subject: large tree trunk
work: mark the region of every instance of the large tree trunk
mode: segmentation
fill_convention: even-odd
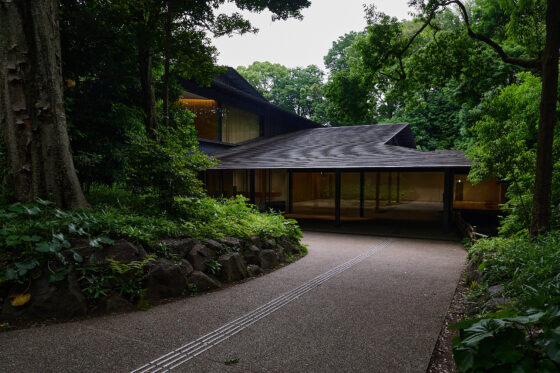
[[[142,107],[145,114],[145,123],[146,131],[149,135],[157,127],[156,114],[155,93],[154,89],[152,69],[152,55],[150,49],[146,48],[146,44],[140,37],[138,40],[138,51],[142,96]]]
[[[540,115],[538,131],[536,174],[535,180],[532,213],[531,236],[546,232],[549,227],[551,211],[551,195],[553,164],[553,151],[554,128],[557,121],[558,77],[558,71],[560,40],[560,2],[556,0],[547,0],[546,30],[546,44],[542,58],[542,86],[540,108]]]
[[[59,5],[57,0],[17,0],[13,1],[0,1],[0,73],[0,123],[10,171],[9,183],[17,200],[28,203],[39,197],[53,201],[62,208],[88,207],[76,174],[71,153],[64,109],[63,84],[61,69],[61,55],[58,17]]]
[[[169,86],[170,56],[170,52],[171,30],[171,15],[170,2],[167,0],[166,24],[165,25],[165,45],[164,68],[164,81],[163,104],[163,124],[166,128],[169,123]]]

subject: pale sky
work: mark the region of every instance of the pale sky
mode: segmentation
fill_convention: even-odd
[[[213,43],[219,51],[218,64],[236,67],[240,65],[246,66],[255,61],[267,61],[284,65],[289,67],[304,66],[314,64],[324,70],[323,58],[331,47],[333,42],[346,33],[353,31],[362,31],[366,25],[364,14],[363,4],[375,3],[378,10],[399,19],[410,18],[407,0],[311,0],[311,6],[303,11],[304,20],[271,21],[271,12],[264,12],[259,14],[249,13],[244,13],[245,17],[249,19],[254,27],[259,28],[259,32],[255,34],[235,35],[231,37],[214,38]],[[228,5],[222,9],[229,13],[237,8]]]

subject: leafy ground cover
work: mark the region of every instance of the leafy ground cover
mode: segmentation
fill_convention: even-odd
[[[192,237],[202,241],[227,237],[236,237],[242,240],[257,237],[267,240],[286,237],[297,246],[301,233],[295,221],[286,219],[274,212],[260,212],[242,197],[218,200],[203,196],[199,198],[175,198],[171,212],[161,209],[154,196],[138,194],[119,186],[94,185],[90,189],[88,199],[92,206],[91,210],[63,211],[47,201],[39,200],[33,204],[16,203],[0,207],[0,298],[18,308],[29,301],[29,288],[34,281],[43,278],[53,285],[65,283],[71,275],[76,277],[81,291],[91,305],[96,305],[106,296],[117,294],[141,308],[146,305],[144,284],[147,268],[161,257],[181,265],[191,265],[181,261],[163,245],[158,245],[159,240],[181,237]],[[88,259],[76,246],[84,245],[99,251],[123,239],[146,249],[148,255],[139,260],[124,263],[109,259],[104,263],[98,263]],[[208,273],[214,275],[220,270],[219,263],[212,259],[206,263]],[[287,253],[287,261],[293,260],[292,253]],[[186,287],[184,292],[189,293],[191,288]]]
[[[534,241],[520,237],[506,238],[498,237],[480,241],[469,248],[469,257],[481,276],[479,281],[471,281],[471,299],[476,304],[472,311],[476,316],[455,324],[452,328],[459,330],[459,336],[453,342],[453,354],[458,369],[463,372],[487,371],[492,372],[556,372],[560,370],[560,232],[555,231]],[[486,305],[489,297],[498,297],[505,301],[495,309],[489,309]],[[498,289],[498,293],[490,294],[492,289]]]

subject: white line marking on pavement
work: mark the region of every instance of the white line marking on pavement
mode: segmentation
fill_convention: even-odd
[[[393,241],[389,238],[374,248],[324,273],[263,305],[239,318],[234,320],[211,332],[148,363],[132,371],[131,373],[144,373],[167,372],[183,364],[236,334],[282,307],[308,292],[332,278],[364,260],[378,251],[386,247]]]

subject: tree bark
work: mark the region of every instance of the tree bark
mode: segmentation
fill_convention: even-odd
[[[165,45],[164,68],[164,81],[163,104],[163,125],[167,127],[169,123],[169,81],[170,59],[170,52],[171,30],[171,16],[170,1],[167,1],[167,8],[165,28]]]
[[[551,196],[553,165],[553,148],[554,130],[557,120],[558,78],[558,71],[560,40],[560,2],[556,0],[547,0],[546,27],[546,43],[542,58],[542,84],[538,133],[536,170],[532,212],[532,220],[530,233],[533,237],[548,230],[551,216]]]
[[[32,202],[38,198],[54,201],[61,208],[89,207],[83,193],[75,170],[70,148],[64,106],[60,40],[58,17],[59,5],[57,0],[18,0],[12,1],[0,0],[0,83],[0,121],[10,174],[8,182],[13,190],[15,198],[22,202]]]
[[[152,66],[152,58],[151,49],[146,48],[146,44],[140,37],[138,40],[138,53],[140,73],[142,97],[142,106],[145,116],[144,120],[146,131],[149,135],[157,127],[156,113],[155,94],[153,81]]]

